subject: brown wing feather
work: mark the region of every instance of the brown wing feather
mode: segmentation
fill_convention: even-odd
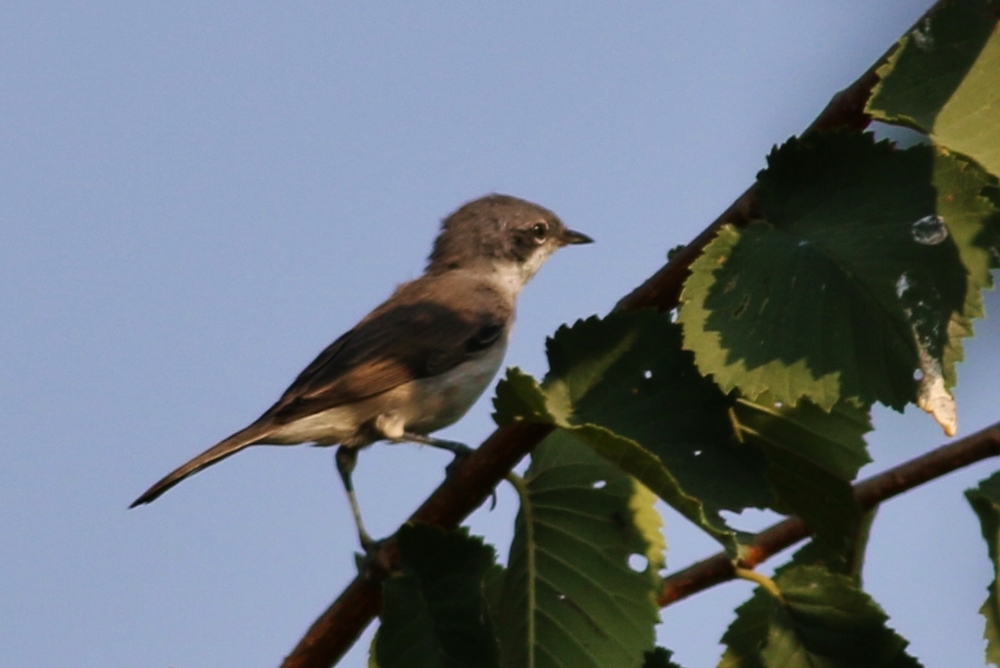
[[[450,276],[419,279],[400,287],[391,298],[327,348],[301,373],[268,413],[276,422],[287,423],[311,414],[378,394],[415,379],[426,378],[445,372],[479,353],[503,333],[510,319],[511,308],[507,300],[491,286]],[[470,298],[455,300],[456,291],[467,291]]]

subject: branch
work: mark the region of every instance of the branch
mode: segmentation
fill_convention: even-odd
[[[1000,455],[1000,422],[950,444],[945,445],[854,485],[854,496],[865,511],[869,510],[881,503],[910,489],[981,460]],[[664,578],[658,605],[664,607],[698,592],[734,578],[735,572],[734,565],[723,551]],[[811,532],[801,519],[793,517],[773,526],[756,535],[740,564],[744,568],[753,568],[779,552],[809,536]]]
[[[459,462],[456,468],[411,516],[409,521],[429,524],[452,530],[490,496],[494,488],[513,468],[526,455],[555,428],[549,424],[520,423],[499,428],[469,456]],[[313,624],[293,651],[282,664],[282,668],[314,668],[331,666],[352,646],[365,628],[379,612],[381,603],[381,583],[399,562],[399,548],[394,537],[383,542],[366,571],[354,579],[341,594]]]
[[[411,517],[411,521],[418,521],[449,529],[454,528],[484,501],[493,489],[513,467],[550,433],[551,427],[523,424],[500,428],[458,466]],[[374,558],[372,567],[356,578],[314,623],[283,663],[281,668],[327,668],[335,664],[353,644],[380,609],[380,584],[398,561],[398,547],[391,538],[383,544]],[[751,186],[720,216],[660,270],[617,304],[615,310],[635,310],[649,307],[665,311],[676,307],[691,264],[725,223],[743,227],[757,216],[756,186]],[[806,131],[845,128],[859,130],[866,128],[871,119],[864,112],[865,104],[877,80],[876,71],[895,48],[894,44],[875,64],[850,86],[835,95]],[[948,0],[938,0],[920,20],[927,16]]]

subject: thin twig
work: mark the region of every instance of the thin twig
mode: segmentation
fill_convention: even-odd
[[[1000,422],[980,431],[931,451],[859,483],[854,486],[855,497],[864,510],[869,510],[884,501],[922,484],[989,457],[1000,456]],[[658,601],[662,608],[693,594],[736,577],[735,567],[725,552],[721,552],[666,577]],[[739,566],[752,569],[772,556],[809,536],[811,532],[799,518],[793,517],[777,524],[756,535]]]
[[[478,448],[460,463],[451,476],[432,493],[410,519],[446,528],[454,528],[486,499],[494,488],[516,464],[550,433],[551,426],[521,424],[498,429]],[[391,538],[383,544],[366,573],[359,575],[314,623],[283,663],[281,668],[328,668],[336,663],[353,644],[381,608],[380,583],[398,560],[398,547]],[[665,311],[676,307],[691,264],[724,224],[746,226],[756,215],[756,187],[752,186],[720,216],[660,270],[616,305],[615,310],[635,310],[649,307]],[[836,95],[806,131],[840,128],[864,129],[870,121],[863,108],[877,79],[875,72],[894,49],[894,46],[855,82]],[[938,0],[921,20],[948,0]]]

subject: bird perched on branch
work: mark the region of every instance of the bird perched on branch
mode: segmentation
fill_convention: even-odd
[[[533,203],[505,195],[492,195],[467,203],[444,220],[422,276],[401,286],[383,303],[319,354],[300,374],[275,404],[253,423],[225,439],[164,477],[132,503],[131,507],[150,502],[187,477],[249,446],[312,443],[325,446],[339,445],[335,458],[352,510],[362,546],[369,551],[375,543],[365,529],[351,480],[359,449],[378,441],[414,442],[446,449],[460,456],[468,453],[468,446],[428,436],[460,419],[489,385],[503,361],[514,317],[516,300],[522,289],[554,251],[566,245],[591,243],[590,237],[566,228],[554,213]]]

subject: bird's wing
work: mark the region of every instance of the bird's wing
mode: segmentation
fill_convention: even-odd
[[[379,394],[407,382],[440,374],[477,355],[503,336],[510,319],[511,310],[496,293],[481,289],[480,298],[463,308],[451,307],[434,291],[424,297],[410,298],[404,285],[391,300],[374,311],[360,323],[329,346],[301,373],[266,415],[278,422],[287,423],[324,410]]]

